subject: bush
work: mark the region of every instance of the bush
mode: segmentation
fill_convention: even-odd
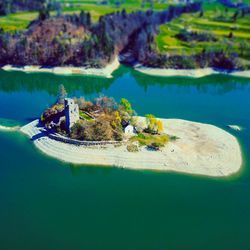
[[[148,149],[157,151],[160,150],[161,147],[164,147],[164,144],[156,142],[154,142],[146,147],[148,148]]]
[[[212,41],[214,42],[218,40],[213,36],[211,34],[202,32],[190,31],[182,30],[181,32],[176,35],[176,39],[177,38],[182,41],[189,42],[193,41],[202,42],[207,42]]]
[[[139,151],[138,146],[131,144],[126,146],[128,147],[127,148],[128,152],[138,152]]]
[[[140,146],[148,146],[153,144],[154,143],[158,143],[157,146],[164,146],[169,140],[169,139],[168,135],[164,134],[160,135],[154,135],[145,133],[141,133],[136,136],[131,137],[130,140],[132,142],[138,142]]]

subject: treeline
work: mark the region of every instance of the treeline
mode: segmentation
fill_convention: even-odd
[[[11,13],[17,12],[20,11],[38,11],[45,7],[45,5],[48,9],[53,10],[58,10],[56,9],[60,8],[60,3],[55,1],[56,0],[48,0],[50,1],[44,0],[1,0],[0,3],[0,16],[7,15]]]
[[[152,53],[149,57],[141,63],[146,66],[151,67],[161,68],[182,69],[189,69],[204,68],[208,67],[215,68],[219,70],[226,70],[230,71],[235,70],[245,70],[250,69],[250,63],[247,64],[239,58],[237,53],[233,51],[218,50],[214,51],[208,51],[204,50],[200,53],[189,55],[172,55]]]
[[[116,55],[133,50],[131,56],[136,60],[145,60],[152,52],[152,42],[158,26],[186,12],[191,12],[198,11],[202,8],[200,3],[196,3],[185,6],[170,7],[167,11],[157,12],[150,11],[144,12],[140,11],[127,14],[125,10],[101,17],[98,23],[92,24],[90,14],[82,11],[79,15],[70,15],[50,17],[48,9],[42,9],[38,19],[32,22],[26,32],[11,34],[7,34],[0,30],[0,64],[29,65],[59,66],[64,65],[101,67],[105,65],[113,59]]]

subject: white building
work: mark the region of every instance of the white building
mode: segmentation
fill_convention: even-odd
[[[78,104],[75,104],[74,100],[70,98],[66,98],[64,99],[64,103],[65,119],[67,132],[70,133],[71,131],[71,129],[76,122],[79,121],[79,108]]]
[[[125,135],[131,135],[131,136],[135,134],[134,131],[134,127],[133,126],[129,124],[129,125],[124,128],[124,131]]]

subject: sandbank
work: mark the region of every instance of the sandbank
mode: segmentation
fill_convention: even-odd
[[[164,171],[171,171],[210,176],[227,176],[236,173],[240,168],[242,164],[242,157],[239,143],[236,138],[229,133],[213,125],[205,124],[177,119],[161,119],[164,125],[164,132],[168,134],[177,136],[178,140],[171,141],[160,151],[150,151],[145,147],[140,147],[139,152],[134,153],[128,152],[125,145],[117,147],[111,145],[103,147],[95,147],[77,146],[53,140],[46,136],[43,129],[38,126],[39,120],[34,121],[21,128],[21,131],[33,139],[34,145],[47,155],[69,163],[89,165],[104,165],[130,169]],[[145,123],[145,118],[139,116],[140,121]]]
[[[134,69],[142,73],[153,76],[163,76],[161,77],[168,76],[179,76],[186,77],[199,78],[215,74],[223,74],[235,76],[242,77],[250,78],[250,70],[242,71],[235,71],[231,72],[223,71],[218,71],[212,68],[191,69],[173,69],[153,68],[147,67],[139,65],[137,65]]]
[[[69,67],[71,66],[55,67],[49,68],[33,65],[18,67],[11,65],[6,65],[2,67],[3,70],[8,71],[20,71],[28,73],[51,73],[61,75],[93,75],[102,77],[111,78],[112,77],[112,73],[118,68],[120,64],[118,58],[119,57],[116,57],[113,62],[112,62],[105,67],[103,68],[98,68],[78,67]]]
[[[19,126],[15,126],[11,127],[0,125],[0,131],[16,131],[20,129],[20,127]]]

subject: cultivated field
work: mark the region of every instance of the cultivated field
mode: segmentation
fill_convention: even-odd
[[[169,23],[161,26],[159,35],[157,37],[157,41],[158,47],[161,52],[168,52],[172,54],[180,54],[180,53],[188,55],[203,51],[204,49],[208,50],[233,49],[239,53],[242,58],[249,59],[250,55],[250,15],[243,15],[239,12],[235,21],[233,18],[237,10],[233,8],[226,8],[219,4],[205,4],[203,13],[185,14]],[[212,41],[184,41],[176,36],[184,31],[195,32],[199,34],[208,34],[215,39]]]

